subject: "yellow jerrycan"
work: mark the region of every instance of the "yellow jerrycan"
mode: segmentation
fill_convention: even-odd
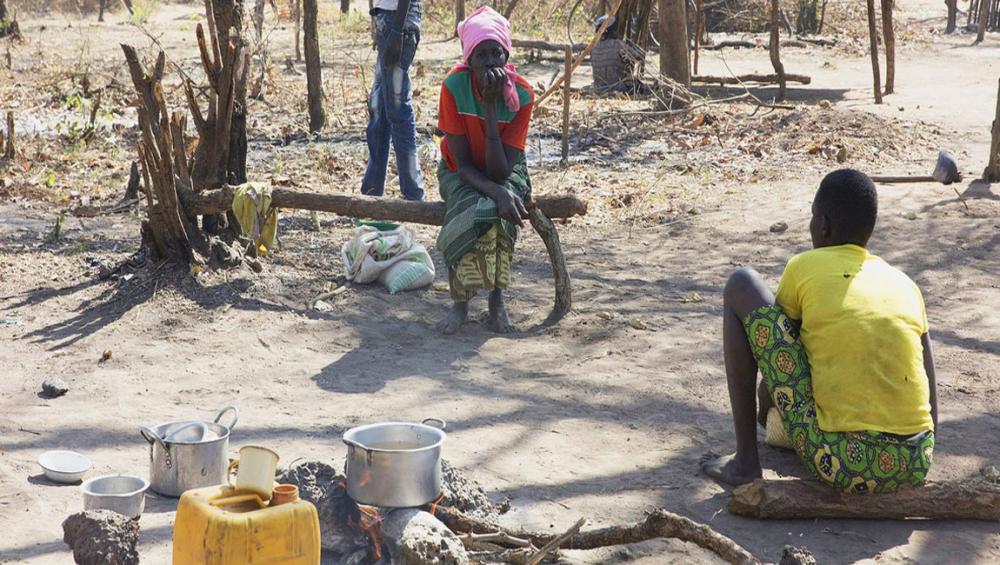
[[[179,501],[173,532],[173,565],[180,565],[319,565],[321,551],[320,532],[317,511],[311,503],[301,500],[268,507],[257,495],[242,493],[227,484],[185,491]]]

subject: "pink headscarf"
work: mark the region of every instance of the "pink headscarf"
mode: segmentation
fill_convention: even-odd
[[[461,41],[463,50],[463,56],[462,63],[455,68],[460,69],[469,69],[469,61],[476,46],[484,41],[491,40],[497,41],[507,52],[509,56],[512,52],[511,29],[509,21],[500,14],[488,6],[482,6],[471,14],[468,18],[458,24],[457,31]],[[520,103],[515,84],[515,79],[517,75],[514,65],[508,63],[505,67],[507,78],[503,93],[505,103],[510,111],[517,112],[520,108]]]

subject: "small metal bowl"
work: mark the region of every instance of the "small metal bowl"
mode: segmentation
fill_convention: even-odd
[[[81,454],[71,451],[55,450],[46,452],[40,455],[37,461],[42,468],[46,477],[55,482],[68,484],[78,482],[91,467],[91,463],[89,459]]]
[[[80,486],[84,499],[84,510],[108,509],[132,518],[138,518],[144,510],[145,493],[149,486],[149,482],[141,477],[126,475],[106,475],[89,479]]]

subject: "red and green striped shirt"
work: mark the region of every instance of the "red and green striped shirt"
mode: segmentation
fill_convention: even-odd
[[[453,69],[446,78],[441,88],[438,128],[446,134],[465,136],[468,141],[474,165],[481,170],[485,170],[485,104],[481,97],[472,72],[468,69]],[[501,140],[503,144],[523,151],[525,149],[529,124],[533,107],[534,93],[529,83],[522,77],[517,75],[515,84],[521,107],[516,113],[509,110],[501,96],[495,103]],[[441,144],[442,155],[449,170],[458,171],[458,165],[447,144],[447,139],[442,139]]]

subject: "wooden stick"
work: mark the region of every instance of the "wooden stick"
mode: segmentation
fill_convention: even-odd
[[[460,540],[467,546],[480,543],[491,543],[522,548],[532,546],[529,540],[516,537],[504,532],[494,532],[485,534],[467,533],[459,536]]]
[[[581,54],[576,58],[571,70],[575,70],[592,51],[610,24],[613,18],[617,13],[622,4],[623,0],[616,0],[615,4],[609,16],[595,34],[591,41]],[[536,99],[534,105],[536,110],[541,106],[542,102],[560,87],[566,78],[565,74],[557,80],[541,95]]]
[[[555,551],[572,536],[575,535],[586,522],[585,518],[580,518],[574,525],[565,532],[555,538],[540,549],[526,561],[526,565],[537,565],[549,554]]]
[[[961,482],[928,483],[923,486],[895,493],[859,495],[842,493],[816,481],[806,480],[759,480],[734,489],[728,509],[735,514],[762,519],[820,519],[833,518],[856,519],[890,519],[923,518],[946,520],[966,519],[1000,521],[1000,485],[978,480]]]
[[[918,183],[939,182],[932,176],[871,176],[870,179],[876,183],[888,184],[909,183]]]
[[[4,159],[11,160],[15,158],[16,151],[15,134],[14,115],[13,111],[8,111],[6,116],[7,132],[6,146],[4,154]]]
[[[738,84],[752,82],[770,84],[779,82],[781,77],[774,74],[765,75],[757,74],[750,74],[733,77],[703,76],[694,76],[690,79],[695,82],[725,85],[730,84]],[[785,82],[794,82],[804,84],[811,84],[811,77],[805,75],[791,74],[784,74]]]
[[[873,75],[875,103],[882,104],[882,96],[878,52],[878,34],[876,24],[874,0],[867,0],[867,14],[869,26],[870,45]]]
[[[556,217],[545,212],[542,199],[532,199],[528,212],[532,226],[542,239],[548,253],[553,271],[555,290],[554,306],[543,325],[553,325],[562,319],[572,308],[571,281],[557,230],[549,218]]]
[[[770,11],[770,60],[778,78],[779,90],[775,99],[776,103],[784,101],[786,90],[786,83],[784,67],[780,59],[780,31],[778,18],[779,4],[778,0],[771,0]]]
[[[659,508],[648,514],[643,521],[623,526],[615,526],[581,532],[570,537],[562,547],[569,549],[589,549],[640,542],[660,537],[674,538],[693,543],[717,554],[728,562],[736,564],[758,564],[752,554],[731,539],[713,530],[708,526]],[[434,514],[450,529],[458,533],[474,532],[481,533],[503,531],[513,536],[528,539],[537,546],[546,545],[557,536],[521,531],[509,530],[471,516],[452,508],[438,506]]]
[[[569,137],[570,115],[572,91],[571,83],[573,58],[573,51],[568,45],[565,49],[565,78],[563,90],[562,140],[561,155],[561,163],[564,167],[568,163],[569,151]]]
[[[894,93],[895,60],[895,39],[893,19],[893,0],[881,0],[883,32],[883,37],[886,59],[886,77],[884,94],[890,94]]]

